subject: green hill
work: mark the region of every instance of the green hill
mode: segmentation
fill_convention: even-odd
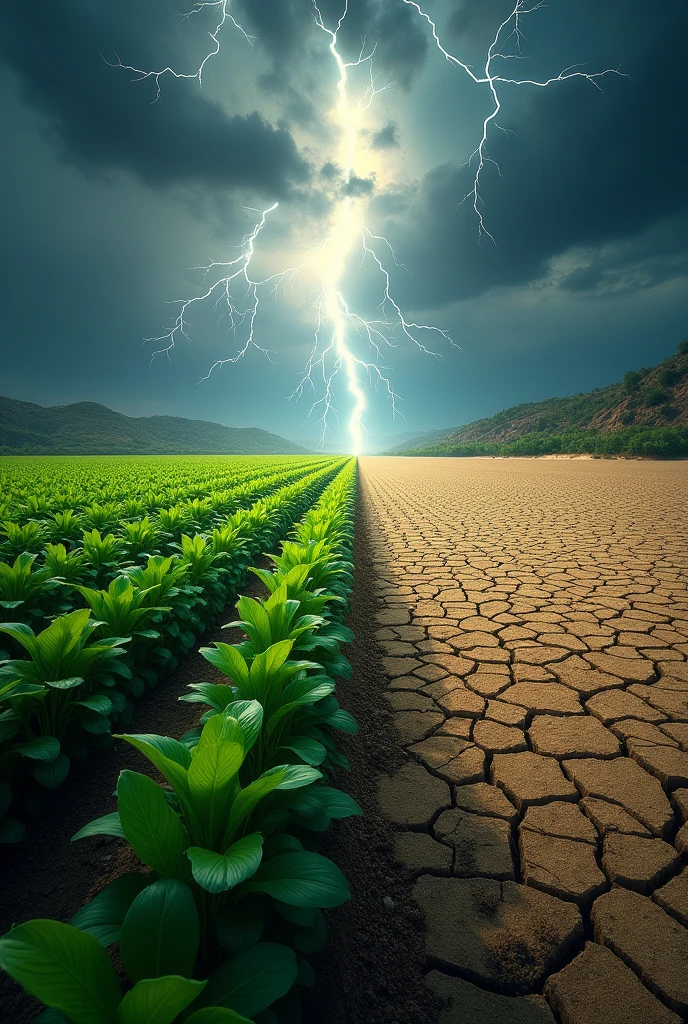
[[[491,417],[475,421],[452,431],[430,445],[392,449],[388,454],[421,455],[533,455],[571,453],[644,455],[654,457],[688,457],[688,341],[682,341],[676,354],[656,366],[627,372],[622,382],[586,393],[534,403],[525,403],[505,410]]]
[[[64,406],[47,407],[0,397],[0,455],[75,454],[304,454],[307,450],[279,436],[258,428],[234,428],[211,422],[167,416],[129,417],[98,404],[85,402]]]

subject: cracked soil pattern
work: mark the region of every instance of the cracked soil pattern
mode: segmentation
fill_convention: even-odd
[[[397,831],[396,862],[415,878],[413,893],[426,921],[426,984],[444,1003],[439,1024],[518,1022],[525,1024],[666,1024],[688,1019],[688,674],[688,462],[376,458],[360,459],[360,498],[373,529],[370,582],[380,600],[376,633],[387,683],[385,695],[407,763],[379,780],[379,807]]]

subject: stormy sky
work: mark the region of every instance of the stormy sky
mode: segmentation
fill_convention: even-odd
[[[217,10],[211,6],[185,20],[184,0],[121,0],[113,5],[88,0],[35,1],[0,8],[0,105],[2,109],[0,280],[2,284],[0,394],[41,404],[98,401],[131,415],[162,413],[263,427],[293,438],[315,440],[320,426],[306,419],[311,399],[288,400],[311,349],[315,315],[310,270],[262,301],[255,340],[272,355],[254,350],[197,384],[215,361],[235,354],[243,339],[213,307],[193,309],[189,342],[181,338],[170,359],[155,359],[141,339],[165,333],[175,314],[174,300],[204,291],[203,264],[234,258],[259,209],[279,203],[256,244],[256,272],[265,277],[299,261],[324,235],[342,185],[333,120],[337,80],[325,35],[315,26],[308,0],[234,0],[230,10],[253,39],[253,46],[228,23],[221,32],[221,52],[205,66],[203,82],[162,76],[158,102],[154,79],[139,81],[115,64],[193,74],[209,48]],[[425,22],[403,0],[350,0],[340,48],[350,60],[375,45],[373,68],[379,93],[365,114],[358,144],[365,173],[348,186],[367,199],[366,224],[393,245],[399,265],[390,262],[392,291],[411,320],[446,329],[458,347],[434,343],[443,361],[423,354],[400,335],[382,360],[406,418],[393,422],[388,398],[371,386],[366,421],[372,437],[454,426],[520,402],[591,389],[618,380],[628,368],[660,361],[688,334],[688,86],[683,53],[688,32],[687,0],[557,0],[522,19],[521,58],[501,63],[503,77],[546,79],[579,62],[588,73],[617,67],[623,74],[600,79],[601,90],[580,78],[547,87],[501,85],[502,110],[489,136],[480,207],[494,242],[480,234],[470,198],[476,162],[467,164],[490,108],[490,94],[439,54]],[[436,20],[446,47],[479,72],[495,30],[513,6],[511,0],[427,0],[424,9]],[[374,319],[381,281],[354,260],[346,269],[347,299]],[[333,421],[332,443],[343,440],[350,396],[334,382],[342,426]],[[320,6],[327,25],[340,14],[343,0],[327,0]],[[357,94],[365,87],[367,66],[351,73]],[[368,359],[368,347],[355,337],[357,351]]]

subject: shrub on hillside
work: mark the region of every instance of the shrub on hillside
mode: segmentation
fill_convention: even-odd
[[[650,407],[658,406],[667,401],[668,397],[666,393],[662,388],[655,387],[649,389],[644,396],[644,402],[645,406]]]

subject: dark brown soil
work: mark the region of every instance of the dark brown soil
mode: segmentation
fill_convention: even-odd
[[[50,918],[67,922],[80,907],[114,878],[127,871],[140,869],[140,864],[123,841],[108,837],[92,837],[72,844],[71,838],[84,824],[116,809],[114,793],[118,776],[122,769],[144,770],[148,762],[125,742],[117,741],[111,749],[75,764],[66,782],[51,798],[36,821],[29,826],[27,839],[23,843],[0,848],[0,934],[5,934],[13,924],[36,918]],[[197,704],[180,703],[178,698],[187,691],[188,684],[206,679],[219,681],[225,678],[198,653],[198,649],[214,641],[237,642],[241,637],[240,630],[222,630],[220,624],[206,633],[174,670],[160,680],[157,687],[137,701],[129,731],[170,735],[177,738],[197,723],[203,707]],[[0,1023],[24,1024],[35,1017],[39,1004],[25,995],[20,987],[0,970]],[[241,592],[251,596],[264,596],[264,587],[251,574]],[[236,607],[231,603],[220,616],[219,623],[234,621]]]
[[[328,912],[328,945],[312,960],[318,982],[304,1002],[304,1023],[311,1024],[424,1024],[437,1018],[441,1004],[422,982],[425,965],[423,916],[410,896],[412,880],[395,866],[393,850],[394,831],[381,816],[377,802],[378,775],[393,772],[405,758],[382,695],[386,684],[379,648],[374,638],[377,604],[372,587],[370,532],[373,528],[366,508],[365,489],[359,485],[354,548],[355,579],[349,624],[355,633],[355,642],[346,653],[354,668],[351,680],[339,680],[336,695],[341,705],[352,713],[361,727],[358,735],[345,738],[339,746],[351,762],[352,773],[340,772],[336,784],[357,798],[365,815],[340,821],[322,841],[322,851],[332,858],[344,872],[352,889],[352,899],[344,906]]]

